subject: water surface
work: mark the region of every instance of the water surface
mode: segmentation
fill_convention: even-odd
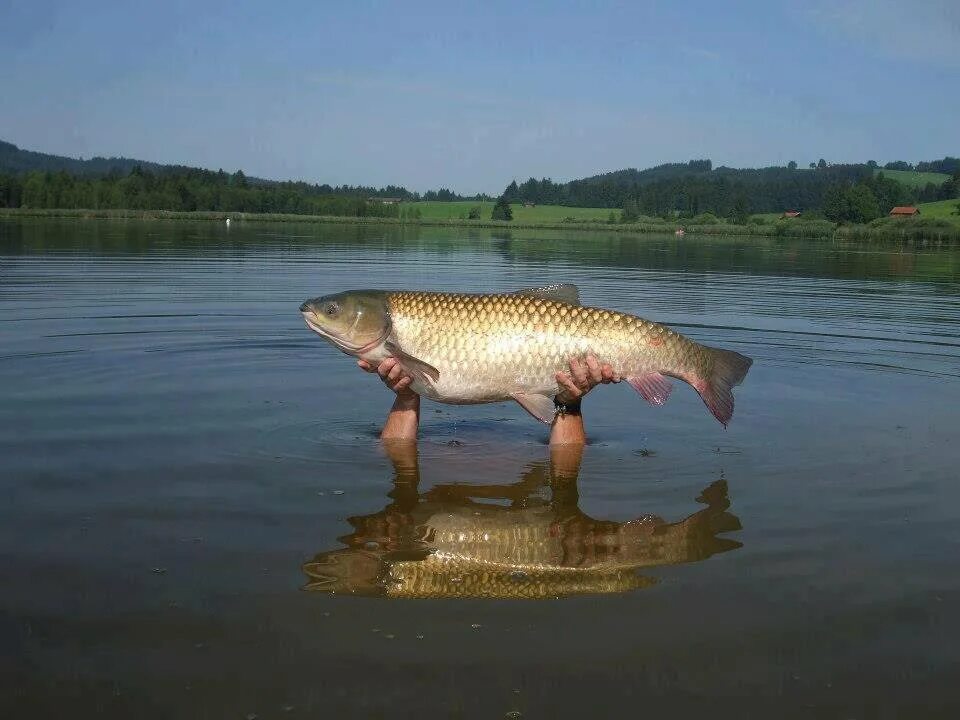
[[[960,705],[958,420],[960,395],[960,254],[937,249],[762,240],[300,225],[4,220],[0,226],[0,554],[5,587],[0,606],[0,708],[23,717],[504,717],[600,717],[661,710],[729,717],[955,717]],[[664,408],[651,408],[625,385],[598,389],[584,404],[590,443],[581,456],[550,456],[545,429],[512,404],[454,408],[425,402],[418,454],[388,454],[375,439],[391,393],[306,329],[296,308],[304,298],[351,287],[501,290],[575,281],[585,301],[663,321],[698,340],[737,350],[755,359],[727,431],[711,418],[693,390],[682,384]]]

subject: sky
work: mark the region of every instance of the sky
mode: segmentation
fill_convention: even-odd
[[[921,160],[960,155],[960,3],[956,0],[832,0],[733,2],[499,2],[258,1],[66,2],[51,0],[0,0],[0,138],[24,148],[72,156],[119,156],[243,172],[254,176],[335,184],[400,185],[419,191],[444,186],[463,193],[499,193],[512,180],[534,176],[565,180],[628,167],[710,158],[717,165],[751,167],[816,161]]]

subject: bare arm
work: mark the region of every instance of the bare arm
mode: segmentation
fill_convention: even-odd
[[[551,427],[550,445],[585,444],[586,438],[580,406],[581,399],[596,385],[620,382],[621,378],[616,375],[609,364],[600,364],[593,355],[589,355],[583,364],[574,358],[570,363],[570,373],[558,372],[556,378],[563,391],[557,399],[566,405],[565,411],[558,413]]]
[[[570,362],[570,373],[558,372],[556,378],[563,391],[557,398],[567,406],[566,412],[557,414],[551,428],[550,445],[584,444],[586,439],[579,401],[596,385],[620,382],[619,378],[608,364],[601,365],[591,354],[583,363],[575,359]],[[409,388],[413,378],[405,374],[399,360],[389,357],[375,367],[362,359],[357,365],[366,372],[378,374],[383,382],[397,394],[381,433],[381,439],[416,441],[420,414],[420,396]]]
[[[404,373],[399,361],[394,358],[387,358],[376,367],[363,360],[358,361],[358,366],[367,372],[378,374],[384,383],[397,394],[381,433],[381,440],[403,440],[416,441],[420,411],[420,396],[409,388],[413,378]]]

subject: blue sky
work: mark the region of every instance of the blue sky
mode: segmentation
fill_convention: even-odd
[[[403,184],[419,191],[444,185],[462,192],[499,192],[512,179],[532,176],[565,179],[622,168],[709,157],[717,164],[752,166],[812,161],[919,160],[960,154],[960,3],[955,0],[904,1],[708,2],[353,2],[63,2],[0,0],[0,137],[26,148],[75,156],[114,155],[247,172],[256,176],[336,183]]]

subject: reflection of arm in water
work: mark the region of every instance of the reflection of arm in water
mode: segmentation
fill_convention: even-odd
[[[609,364],[600,364],[591,354],[583,363],[575,359],[570,361],[570,372],[558,372],[555,379],[564,390],[557,398],[566,406],[564,412],[558,413],[551,427],[550,444],[584,444],[586,439],[580,405],[582,399],[595,385],[619,382],[621,378],[616,375]],[[367,372],[378,374],[386,385],[397,394],[381,434],[382,440],[416,440],[420,410],[420,397],[410,389],[412,378],[404,373],[399,361],[392,357],[383,360],[377,367],[363,360],[358,361],[359,367]]]

